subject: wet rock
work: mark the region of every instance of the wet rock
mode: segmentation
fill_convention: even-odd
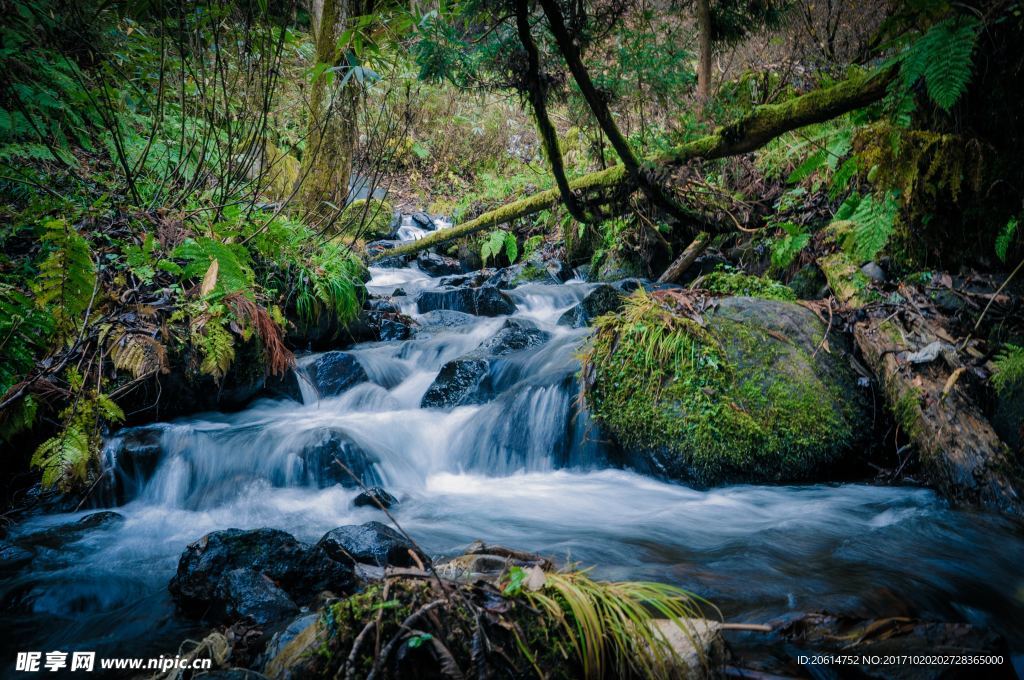
[[[513,314],[516,310],[516,305],[506,294],[491,286],[483,286],[479,288],[456,288],[448,290],[427,290],[420,292],[416,299],[418,313],[423,313],[438,310],[448,310],[457,311],[478,316],[493,316]]]
[[[296,618],[282,630],[278,632],[272,637],[263,654],[263,658],[267,661],[274,659],[300,635],[320,618],[318,613],[310,613]]]
[[[280,399],[288,399],[300,403],[302,402],[301,388],[299,382],[300,378],[294,369],[288,368],[283,375],[279,376],[272,375],[267,377],[264,386],[264,396]]]
[[[483,403],[493,397],[493,389],[489,382],[492,359],[541,345],[549,339],[550,335],[529,322],[517,319],[509,319],[493,337],[485,341],[472,352],[445,364],[424,395],[420,405],[425,408],[449,408],[461,405]]]
[[[557,283],[564,283],[574,278],[575,274],[571,266],[562,260],[554,259],[546,262],[544,266],[549,276]]]
[[[345,352],[335,351],[322,354],[306,367],[306,372],[317,391],[321,397],[330,397],[337,396],[355,385],[369,381],[368,375],[353,355]]]
[[[491,276],[490,270],[479,270],[471,273],[451,276],[446,276],[440,279],[438,283],[442,287],[464,287],[466,286],[475,288],[485,284]]]
[[[306,469],[307,477],[321,489],[336,484],[349,488],[358,486],[355,480],[337,462],[343,463],[359,480],[364,485],[378,484],[380,480],[373,465],[375,461],[345,433],[339,430],[326,428],[314,435],[313,443],[305,447],[300,456]]]
[[[476,314],[480,316],[488,316],[511,315],[517,310],[516,306],[506,294],[493,287],[486,286],[477,289],[476,300]]]
[[[525,269],[524,265],[513,265],[511,266],[502,268],[493,273],[486,281],[486,285],[492,286],[498,289],[505,290],[514,288],[523,282],[522,276]]]
[[[353,344],[386,340],[398,340],[405,339],[411,335],[415,322],[409,317],[397,311],[386,311],[370,309],[364,309],[344,330],[342,337],[346,344]]]
[[[0,542],[0,573],[9,573],[17,570],[24,566],[28,565],[33,560],[34,556],[33,552],[22,547],[5,542]]]
[[[400,311],[397,305],[389,298],[375,297],[367,301],[366,308],[372,311],[376,311],[393,313],[397,313]]]
[[[357,507],[362,507],[367,506],[375,508],[383,507],[388,508],[399,503],[397,499],[381,487],[376,486],[368,488],[366,491],[361,492],[353,501],[353,505]]]
[[[383,567],[388,566],[410,567],[416,564],[410,552],[416,549],[403,535],[379,522],[373,521],[360,525],[344,526],[333,529],[322,537],[317,545],[330,557],[337,560],[350,559],[354,561]],[[425,564],[428,560],[421,553],[417,553]]]
[[[821,299],[828,293],[828,283],[821,271],[816,265],[810,264],[799,269],[794,275],[787,285],[794,293],[798,299],[805,300]]]
[[[318,547],[311,548],[284,531],[265,528],[252,530],[229,529],[210,533],[188,546],[181,556],[176,573],[168,588],[184,612],[223,621],[241,615],[291,613],[286,599],[294,603],[307,601],[324,589],[339,593],[349,592],[356,586],[352,562],[342,555],[330,556]]]
[[[487,375],[490,364],[486,359],[466,356],[446,363],[429,387],[421,401],[421,408],[451,408],[456,406],[474,403],[482,403],[487,400],[481,397],[481,384]]]
[[[420,270],[432,277],[438,277],[462,274],[464,271],[460,262],[456,259],[446,257],[435,253],[423,252],[417,258],[416,263]]]
[[[558,320],[557,325],[579,328],[589,325],[592,320],[605,313],[616,311],[622,307],[626,296],[623,292],[608,284],[600,284],[589,293],[576,305],[565,312]]]
[[[474,317],[467,313],[450,310],[436,310],[423,314],[420,318],[420,328],[417,335],[423,335],[425,331],[429,332],[441,329],[458,327],[474,323]]]
[[[112,474],[106,476],[98,490],[100,500],[107,505],[123,505],[136,497],[155,472],[162,456],[162,439],[167,427],[164,423],[121,429],[109,440],[105,454],[105,464]]]
[[[407,296],[407,293],[404,288],[399,287],[395,289],[392,293],[392,297],[396,297]]]
[[[419,211],[411,214],[411,218],[414,223],[421,228],[425,229],[434,230],[437,228],[433,218],[428,213],[421,211]]]
[[[413,335],[412,324],[389,318],[383,318],[380,323],[379,337],[380,341],[398,341],[405,340]]]
[[[120,513],[112,511],[102,511],[86,515],[77,521],[61,525],[18,537],[17,544],[22,547],[32,548],[37,546],[47,548],[59,548],[81,538],[86,533],[98,529],[109,528],[124,522],[124,518]]]
[[[284,620],[298,612],[298,608],[285,592],[279,588],[265,575],[252,569],[240,568],[227,571],[217,584],[216,599],[224,603],[224,615],[231,620],[248,617],[260,625],[266,625]]]

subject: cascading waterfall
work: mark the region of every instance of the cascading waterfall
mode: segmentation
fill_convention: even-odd
[[[414,296],[439,283],[416,268],[373,270],[369,291],[382,296],[404,288],[400,307],[425,323],[410,340],[362,344],[347,350],[370,378],[336,396],[320,398],[310,382],[300,381],[303,402],[260,400],[238,414],[208,413],[149,428],[145,447],[132,442],[133,430],[114,435],[104,448],[108,465],[117,471],[117,485],[103,497],[124,519],[73,536],[38,559],[30,573],[10,575],[3,582],[3,627],[18,626],[21,643],[43,648],[168,650],[196,625],[176,616],[165,588],[184,546],[212,529],[276,526],[311,542],[333,527],[381,518],[378,510],[351,505],[358,490],[332,460],[337,456],[367,483],[380,484],[402,501],[393,512],[425,548],[436,555],[454,554],[477,537],[594,566],[602,577],[659,579],[693,588],[736,616],[754,621],[793,610],[858,610],[878,616],[893,612],[994,624],[1016,641],[1022,638],[1024,578],[1018,568],[1024,537],[1003,518],[955,512],[928,490],[857,485],[737,486],[703,492],[610,466],[608,445],[577,403],[576,351],[588,332],[556,325],[557,318],[586,295],[591,285],[576,281],[563,285],[525,284],[508,292],[519,308],[512,318],[544,332],[545,343],[489,360],[486,400],[452,408],[421,408],[422,398],[445,364],[473,352],[502,328],[508,318],[463,317],[461,324],[443,325],[415,312]],[[19,530],[27,533],[70,522],[85,513],[37,518]],[[300,374],[318,359],[316,355],[299,359]]]

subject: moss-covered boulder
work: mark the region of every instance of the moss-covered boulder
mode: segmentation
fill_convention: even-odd
[[[619,443],[631,464],[654,468],[671,477],[701,485],[735,482],[786,482],[827,476],[829,467],[857,448],[869,430],[867,399],[857,387],[841,338],[830,336],[825,345],[826,327],[812,311],[791,302],[751,297],[709,298],[698,292],[669,291],[650,295],[638,290],[620,312],[598,318],[596,332],[583,356],[586,396],[592,411]]]
[[[351,235],[358,234],[360,238],[369,241],[389,238],[392,234],[392,220],[394,211],[392,205],[384,200],[372,198],[368,199],[357,199],[345,206],[337,222],[338,232],[344,235]]]

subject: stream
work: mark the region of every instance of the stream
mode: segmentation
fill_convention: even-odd
[[[518,308],[513,317],[531,322],[551,336],[543,345],[503,356],[490,363],[491,401],[448,409],[419,407],[424,394],[444,364],[473,350],[503,327],[506,317],[475,317],[463,326],[430,325],[410,340],[361,344],[349,349],[370,378],[336,397],[321,399],[306,384],[302,402],[264,399],[235,414],[204,413],[164,425],[158,462],[127,503],[115,508],[124,518],[74,535],[69,541],[40,542],[30,565],[0,574],[0,628],[5,660],[22,650],[95,650],[98,654],[143,656],[174,652],[181,640],[203,634],[203,627],[176,614],[166,587],[185,545],[208,532],[226,528],[276,527],[312,543],[333,527],[384,519],[378,509],[352,507],[358,489],[317,484],[296,454],[328,431],[341,432],[365,454],[377,482],[402,501],[391,512],[427,552],[435,556],[455,555],[476,538],[592,567],[599,578],[660,580],[683,586],[714,602],[729,620],[758,622],[791,612],[828,610],[872,618],[897,615],[990,626],[1009,638],[1019,670],[1024,645],[1024,532],[1019,525],[986,513],[954,510],[928,489],[844,483],[791,486],[733,486],[700,491],[619,468],[596,426],[577,407],[575,354],[588,331],[555,324],[593,285],[574,280],[562,285],[528,283],[508,291]],[[370,292],[381,296],[403,287],[402,310],[417,319],[414,294],[439,282],[414,268],[371,270]],[[98,508],[76,513],[36,517],[13,530],[10,541],[74,521]],[[300,369],[316,359],[313,354],[299,359]]]

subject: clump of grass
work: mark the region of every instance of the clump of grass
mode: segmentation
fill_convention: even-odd
[[[659,619],[669,620],[694,641],[694,648],[701,654],[701,645],[695,641],[688,620],[702,617],[700,605],[704,600],[678,587],[654,582],[605,582],[592,579],[586,570],[543,573],[543,583],[525,589],[521,584],[532,576],[525,570],[513,566],[505,593],[521,591],[530,603],[563,629],[586,678],[625,677],[661,678],[677,676],[681,667],[678,653],[655,622]]]

